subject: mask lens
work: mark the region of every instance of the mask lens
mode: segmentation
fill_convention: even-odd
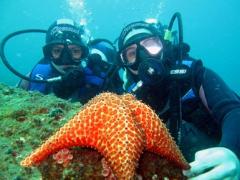
[[[124,50],[123,51],[121,54],[121,58],[125,65],[130,65],[134,63],[135,63],[137,54],[137,46],[138,45],[134,44],[130,46],[129,46]]]
[[[71,55],[73,60],[77,60],[81,59],[83,52],[81,47],[76,45],[68,45],[68,49]]]
[[[64,45],[56,45],[54,46],[53,46],[51,50],[51,54],[54,59],[56,59],[60,58],[61,55],[63,51],[64,47]]]
[[[60,58],[60,57],[65,49],[66,50],[70,53],[70,54],[73,60],[74,59],[80,59],[82,56],[83,52],[81,47],[76,45],[68,45],[66,48],[65,46],[61,44],[62,45],[58,44],[60,45],[56,45],[52,47],[51,52],[52,57],[56,59]]]
[[[153,37],[145,39],[140,42],[140,45],[145,48],[150,55],[158,55],[162,49],[163,47],[163,46],[159,38],[155,37]]]

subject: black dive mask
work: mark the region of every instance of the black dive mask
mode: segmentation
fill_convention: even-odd
[[[152,57],[156,58],[162,55],[163,48],[163,44],[160,38],[156,36],[151,36],[142,38],[129,44],[120,51],[120,58],[123,65],[130,68],[134,70],[137,70],[139,64],[140,58],[144,58],[143,59],[147,56],[148,57]]]
[[[150,55],[147,50],[142,47],[139,47],[137,50],[136,61],[132,65],[128,66],[128,68],[138,72],[138,76],[140,80],[142,80],[144,84],[149,84],[153,85],[161,82],[167,75],[167,71],[162,61],[162,53],[157,54],[159,55],[154,56]]]
[[[54,58],[52,55],[52,58],[53,62],[57,65],[77,65],[79,64],[81,59],[82,59],[81,57],[78,59],[74,58],[74,56],[70,49],[66,46],[64,46],[64,47],[61,51],[60,56],[58,58]]]
[[[61,56],[59,58],[55,59],[52,60],[58,65],[68,65],[73,64],[72,56],[71,55],[68,49],[66,48],[64,48],[61,53]]]

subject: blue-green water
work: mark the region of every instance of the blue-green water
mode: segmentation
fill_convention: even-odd
[[[79,22],[82,18],[86,20],[88,29],[90,30],[93,37],[98,38],[106,38],[113,41],[119,34],[123,26],[133,21],[142,20],[151,17],[157,18],[167,25],[173,13],[177,11],[182,14],[184,29],[184,40],[191,45],[191,55],[197,58],[201,58],[206,65],[218,73],[227,83],[230,87],[240,94],[240,78],[239,74],[240,60],[239,56],[240,48],[239,41],[240,43],[240,22],[238,13],[240,5],[240,1],[236,0],[147,0],[51,0],[0,0],[0,39],[12,32],[19,30],[33,28],[47,29],[50,24],[58,18],[69,17]],[[6,48],[7,55],[12,65],[16,66],[19,71],[23,73],[29,72],[33,65],[38,61],[41,56],[41,48],[44,43],[44,34],[27,34],[10,41]],[[0,62],[0,81],[10,85],[15,85],[19,79],[14,75]]]

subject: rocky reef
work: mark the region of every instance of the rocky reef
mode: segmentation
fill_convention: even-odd
[[[0,156],[0,179],[11,179],[15,180],[36,179],[73,179],[114,179],[111,170],[104,160],[103,156],[93,149],[76,147],[69,149],[64,149],[50,156],[42,163],[38,167],[27,168],[21,167],[19,163],[34,149],[40,146],[39,145],[76,114],[81,107],[81,103],[73,103],[57,98],[52,95],[43,95],[37,92],[29,92],[16,88],[0,84],[0,147],[1,151]],[[135,178],[138,179],[162,179],[167,176],[170,179],[185,179],[182,175],[181,170],[170,164],[167,160],[163,159],[155,154],[144,152],[140,159]]]
[[[37,92],[29,92],[16,88],[7,86],[3,84],[0,84],[0,147],[1,151],[0,156],[0,179],[14,179],[18,180],[23,179],[39,179],[41,176],[39,169],[35,168],[30,169],[21,167],[19,164],[20,161],[50,135],[57,129],[60,127],[78,111],[81,106],[81,103],[72,103],[59,99],[52,95],[43,95]]]

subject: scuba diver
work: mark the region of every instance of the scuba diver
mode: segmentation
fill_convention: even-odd
[[[166,125],[182,151],[185,157],[190,163],[191,169],[183,172],[188,178],[199,179],[240,179],[240,167],[239,163],[240,153],[240,99],[237,94],[233,92],[217,74],[210,69],[204,66],[201,60],[195,59],[189,56],[190,46],[183,42],[182,31],[181,17],[179,13],[175,13],[167,28],[159,22],[150,23],[145,21],[133,22],[123,28],[118,39],[118,60],[125,69],[124,78],[124,88],[126,92],[132,93],[139,99],[153,108]],[[173,23],[176,18],[178,18],[179,35],[177,41],[171,33]]]
[[[103,39],[96,39],[90,42],[87,42],[86,34],[83,26],[78,26],[72,19],[58,19],[48,28],[46,35],[46,44],[43,48],[44,57],[36,64],[29,75],[30,78],[36,80],[45,80],[53,77],[53,81],[49,82],[27,82],[22,79],[18,86],[29,91],[38,91],[44,94],[54,93],[58,97],[71,100],[72,101],[80,101],[81,103],[85,103],[90,99],[101,92],[105,91],[109,91],[117,93],[122,93],[121,81],[118,75],[118,68],[116,64],[116,50],[110,41]]]

